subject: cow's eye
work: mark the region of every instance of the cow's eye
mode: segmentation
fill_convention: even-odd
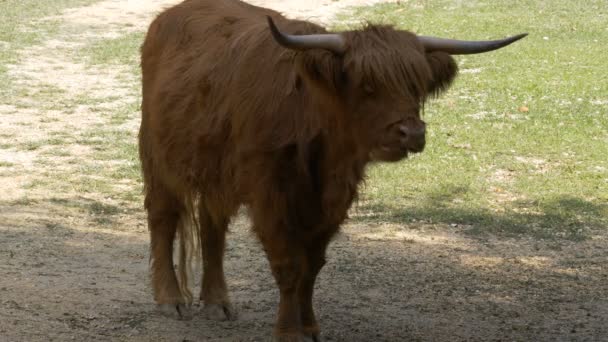
[[[373,95],[375,91],[374,91],[373,87],[370,87],[372,86],[366,84],[366,85],[363,86],[363,90],[365,93],[365,94],[369,95]]]

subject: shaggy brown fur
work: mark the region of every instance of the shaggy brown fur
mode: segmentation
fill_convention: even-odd
[[[143,90],[142,117],[139,142],[151,239],[152,276],[155,299],[158,303],[172,306],[182,313],[191,296],[185,277],[178,280],[173,267],[173,244],[178,232],[187,251],[195,238],[200,240],[203,263],[202,299],[206,308],[222,318],[233,318],[223,271],[223,256],[227,226],[241,204],[247,206],[253,222],[253,230],[263,245],[280,291],[280,301],[275,337],[286,340],[318,336],[319,329],[312,309],[312,296],[315,280],[325,261],[325,249],[345,218],[370,160],[395,161],[424,148],[424,124],[418,115],[426,97],[446,90],[458,71],[453,59],[445,53],[426,54],[414,34],[387,26],[369,25],[361,30],[342,32],[349,49],[341,56],[320,50],[297,52],[283,48],[272,38],[265,17],[271,16],[279,28],[290,34],[326,33],[325,29],[309,22],[289,20],[271,10],[255,7],[236,0],[188,0],[161,13],[150,26],[142,51]],[[187,228],[193,218],[195,230]]]

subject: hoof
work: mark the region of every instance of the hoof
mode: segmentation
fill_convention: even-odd
[[[317,342],[321,342],[322,340],[319,334],[320,330],[319,331],[319,326],[316,324],[313,325],[302,327],[302,332],[304,335],[307,341]]]
[[[301,339],[301,341],[306,342],[313,342],[315,341],[313,337],[311,336],[303,336]]]
[[[322,342],[322,340],[317,333],[313,335],[306,335],[302,337],[302,341],[309,342]]]
[[[207,319],[218,321],[232,321],[237,319],[237,314],[234,308],[229,304],[205,304],[201,310],[203,316]]]
[[[319,337],[318,335],[282,335],[278,336],[273,336],[272,341],[273,342],[320,342],[322,341]]]
[[[159,304],[159,309],[162,314],[168,317],[180,320],[191,320],[193,317],[191,309],[187,306],[183,304]]]

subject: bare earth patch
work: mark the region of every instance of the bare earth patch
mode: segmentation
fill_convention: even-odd
[[[303,19],[324,24],[329,24],[336,14],[349,8],[360,6],[367,6],[379,3],[395,2],[398,0],[386,0],[382,1],[378,0],[321,0],[299,1],[267,0],[251,0],[247,2],[255,5],[274,9],[290,17]]]
[[[91,66],[78,57],[77,51],[96,39],[120,37],[128,33],[144,31],[154,14],[177,0],[107,0],[42,20],[61,21],[59,33],[41,44],[19,52],[19,62],[8,67],[12,83],[22,93],[17,104],[0,104],[0,317],[0,341],[266,341],[273,325],[278,294],[263,252],[249,231],[247,218],[240,216],[232,226],[226,258],[227,281],[240,318],[233,322],[214,322],[196,314],[192,321],[169,321],[156,310],[148,283],[148,238],[140,197],[130,201],[119,198],[122,193],[137,192],[140,185],[129,179],[112,178],[107,171],[130,163],[125,159],[101,159],[101,150],[90,142],[107,137],[83,136],[99,127],[111,127],[134,139],[139,116],[134,112],[128,121],[112,127],[112,111],[138,102],[138,77],[125,66]],[[328,263],[319,278],[315,302],[326,341],[556,341],[599,341],[608,336],[608,241],[604,235],[582,242],[521,239],[472,238],[464,233],[466,227],[425,223],[382,222],[362,224],[356,214],[329,249]],[[373,0],[317,0],[305,1],[251,0],[253,4],[271,7],[289,15],[328,24],[339,11],[352,6],[373,4]],[[497,170],[491,181],[498,186],[511,181],[508,170]],[[521,158],[520,162],[533,165],[538,173],[551,166],[541,159]]]

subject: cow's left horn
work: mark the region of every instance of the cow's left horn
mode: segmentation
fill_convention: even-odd
[[[346,44],[344,38],[338,34],[326,34],[304,35],[293,35],[282,33],[276,26],[273,20],[270,16],[267,16],[268,23],[274,39],[282,46],[291,49],[298,50],[323,49],[331,51],[337,54],[343,54],[346,50]]]
[[[418,39],[425,48],[427,52],[440,51],[452,54],[474,54],[488,52],[494,50],[499,49],[508,45],[527,36],[527,33],[523,33],[518,35],[499,40],[485,41],[466,41],[440,38],[424,36],[418,36]]]

